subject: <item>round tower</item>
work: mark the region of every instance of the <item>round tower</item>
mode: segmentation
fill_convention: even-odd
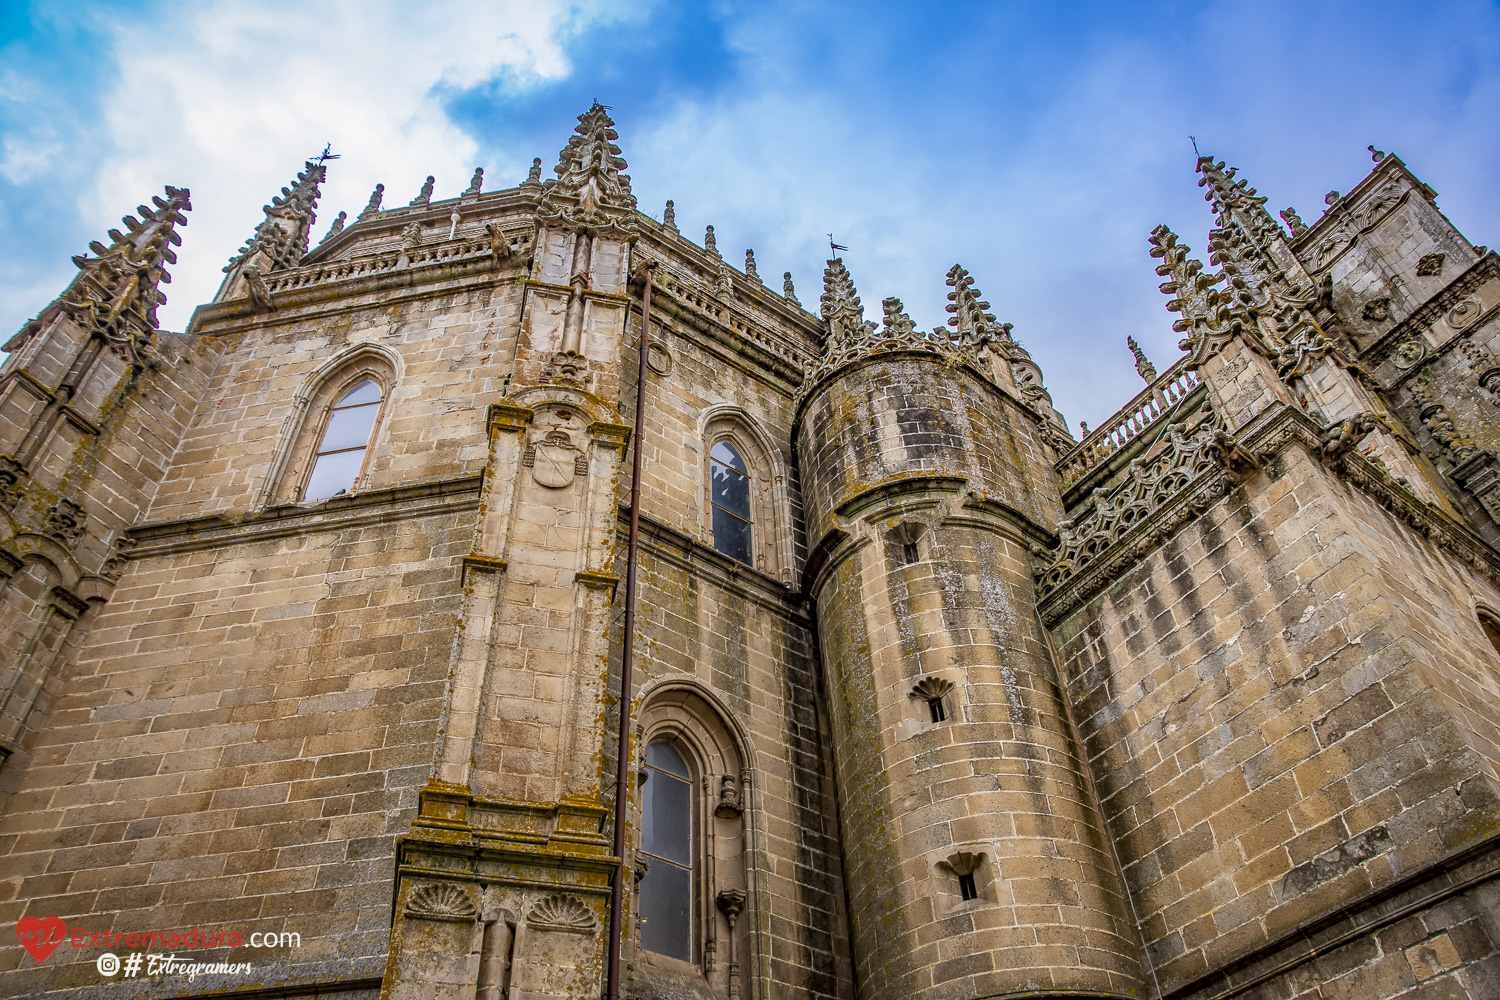
[[[856,966],[861,995],[872,1000],[1036,995],[1137,996],[1144,994],[1139,948],[1118,872],[1066,713],[1045,634],[1035,614],[1029,562],[1031,545],[1047,539],[1058,518],[1059,498],[1044,441],[1059,432],[1036,366],[988,315],[959,268],[950,274],[958,334],[917,332],[896,299],[886,299],[884,327],[866,322],[843,262],[829,261],[821,312],[829,328],[824,357],[803,382],[795,435],[809,528],[808,581],[815,600],[828,687]]]

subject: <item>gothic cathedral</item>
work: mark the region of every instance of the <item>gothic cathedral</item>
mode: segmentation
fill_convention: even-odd
[[[1149,998],[1153,1000],[1500,998],[1500,256],[1469,243],[1438,210],[1434,191],[1392,154],[1312,221],[1281,211],[1211,156],[1196,165],[1214,220],[1203,256],[1159,226],[1147,245],[1185,353],[1160,373],[1132,341],[1143,388],[1104,424],[1076,438],[1053,405],[1041,370],[959,265],[948,270],[948,326],[919,330],[895,297],[867,316],[845,262],[830,259],[816,304],[742,264],[638,208],[606,108],[583,113],[549,177],[486,191],[482,169],[458,197],[384,204],[384,188],[312,241],[323,161],[283,188],[184,334],[159,330],[155,316],[190,195],[171,186],[79,257],[73,283],[8,342],[0,379],[0,988],[6,996],[386,1000]]]

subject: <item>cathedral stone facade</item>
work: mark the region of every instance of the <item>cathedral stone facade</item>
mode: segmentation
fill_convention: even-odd
[[[1148,241],[1186,354],[1159,373],[1132,342],[1144,388],[1103,425],[1076,438],[1053,406],[1039,368],[958,265],[948,271],[948,327],[921,331],[894,297],[869,321],[843,260],[829,260],[817,312],[719,250],[638,209],[606,108],[582,114],[550,177],[487,192],[481,170],[459,197],[384,204],[384,188],[312,243],[323,161],[283,189],[184,334],[158,330],[155,313],[191,199],[172,187],[78,257],[75,281],[8,342],[0,382],[0,993],[19,996],[584,1000],[605,994],[613,946],[624,997],[879,1000],[1058,998],[1500,998],[1500,258],[1460,235],[1401,159],[1375,151],[1373,171],[1312,222],[1281,212],[1212,157],[1196,165],[1214,219],[1204,263],[1163,226]],[[633,630],[625,624],[631,515],[639,521]],[[634,680],[622,701],[623,649],[633,639]]]

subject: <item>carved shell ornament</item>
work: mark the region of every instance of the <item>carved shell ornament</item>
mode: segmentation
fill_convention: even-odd
[[[1419,341],[1407,341],[1398,345],[1393,356],[1393,362],[1398,369],[1406,370],[1415,367],[1423,362],[1429,353],[1425,344]]]
[[[1464,300],[1448,311],[1446,318],[1448,325],[1455,330],[1461,330],[1474,323],[1481,314],[1483,310],[1478,300],[1474,298]]]
[[[533,928],[574,933],[589,934],[595,930],[596,924],[593,912],[577,898],[567,894],[550,894],[537,901],[532,907],[526,917],[527,924]]]
[[[439,883],[419,886],[410,895],[405,911],[412,915],[454,918],[473,918],[478,910],[469,893],[460,887],[449,883]]]

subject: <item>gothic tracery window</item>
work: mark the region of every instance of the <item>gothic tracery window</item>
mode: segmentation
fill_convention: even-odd
[[[380,386],[375,382],[367,379],[350,389],[340,397],[331,409],[313,464],[303,498],[307,501],[321,500],[348,492],[355,484],[362,467],[383,396]]]

